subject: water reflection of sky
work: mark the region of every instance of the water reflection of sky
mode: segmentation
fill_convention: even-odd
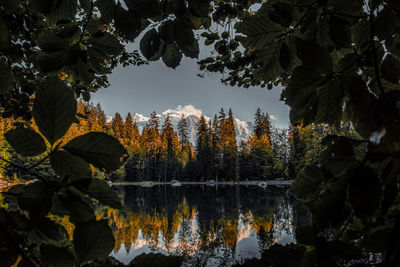
[[[112,254],[114,258],[127,265],[136,257],[143,253],[160,253],[166,255],[180,255],[187,256],[183,266],[228,266],[236,262],[241,262],[248,258],[261,258],[261,250],[275,243],[284,244],[295,242],[294,229],[294,217],[293,206],[287,198],[282,197],[277,201],[273,214],[267,214],[263,217],[259,211],[257,215],[252,212],[252,207],[239,207],[235,217],[230,214],[225,214],[224,207],[220,207],[222,218],[201,220],[200,216],[206,216],[199,211],[200,207],[191,206],[185,199],[175,209],[171,209],[162,215],[156,213],[152,214],[147,210],[144,215],[139,213],[129,216],[119,215],[119,220],[127,220],[122,223],[111,222],[111,225],[122,227],[126,224],[130,225],[134,238],[126,238],[127,234],[120,236],[116,235],[116,239],[120,238],[124,239]],[[132,223],[128,218],[137,218],[145,215],[147,219]],[[169,240],[165,236],[162,229],[170,229]],[[179,226],[170,225],[179,222]],[[191,216],[189,211],[194,212]],[[204,226],[204,222],[209,225]]]

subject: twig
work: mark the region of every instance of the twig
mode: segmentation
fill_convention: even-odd
[[[318,1],[315,1],[309,5],[307,10],[306,10],[302,16],[292,28],[284,33],[277,36],[277,38],[285,37],[290,34],[293,33],[302,22],[308,13],[311,9],[311,7]]]
[[[42,176],[37,173],[32,171],[24,166],[22,166],[20,165],[3,158],[3,157],[0,156],[0,160],[1,160],[23,171],[27,173],[28,174],[32,175],[45,182],[48,183],[48,181]],[[4,165],[2,168],[5,169]]]
[[[29,256],[26,252],[24,247],[22,247],[22,244],[7,230],[6,231],[6,226],[2,225],[1,229],[2,233],[7,237],[5,238],[12,242],[8,242],[6,243],[11,243],[13,244],[13,248],[16,248],[18,251],[21,257],[28,262],[32,266],[38,267],[40,266],[36,261],[35,259]]]
[[[48,155],[41,160],[31,166],[25,169],[28,171],[36,167],[42,163],[46,160],[48,159],[51,154],[50,152]]]
[[[375,74],[378,85],[378,87],[382,95],[384,94],[384,90],[380,79],[379,70],[378,66],[377,53],[374,40],[374,30],[373,32],[374,27],[373,22],[374,14],[375,7],[373,6],[370,11],[370,16],[369,14],[370,20],[370,45],[372,48],[373,57]]]
[[[82,40],[88,24],[90,21],[92,17],[93,13],[93,4],[94,6],[93,0],[91,0],[90,9],[90,11],[88,15],[87,16],[85,24],[83,26],[81,35],[79,40],[78,42],[79,44]]]
[[[342,235],[348,226],[351,221],[353,217],[353,212],[351,212],[351,213],[347,219],[344,226],[343,227],[341,231],[336,238],[335,241],[338,241],[339,239]]]

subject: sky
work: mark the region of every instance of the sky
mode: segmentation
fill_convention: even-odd
[[[224,108],[226,112],[231,108],[235,116],[241,120],[253,123],[255,111],[259,107],[270,115],[273,127],[286,128],[289,121],[289,108],[280,100],[281,88],[268,89],[256,87],[245,88],[226,86],[220,81],[222,74],[218,73],[206,73],[204,78],[198,77],[199,69],[195,59],[183,58],[181,64],[174,70],[166,67],[162,61],[150,62],[149,65],[122,67],[117,67],[109,77],[110,87],[100,90],[92,95],[91,100],[94,104],[100,103],[106,114],[111,116],[118,112],[124,117],[128,112],[142,114],[147,116],[153,111],[161,113],[169,109],[174,110],[190,105],[200,110],[205,115],[211,117],[219,112],[220,108]]]

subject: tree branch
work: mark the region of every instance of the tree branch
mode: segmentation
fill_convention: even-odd
[[[87,16],[85,24],[83,26],[81,35],[79,40],[78,42],[79,44],[82,40],[88,24],[90,21],[92,17],[93,13],[93,9],[94,5],[93,0],[91,0],[90,7],[90,11]]]
[[[21,165],[15,163],[3,158],[3,157],[0,156],[0,160],[1,160],[11,165],[12,166],[17,168],[33,176],[34,176],[39,179],[47,183],[49,182],[42,176],[37,173],[30,170],[30,168],[26,168],[25,166],[21,166]],[[5,169],[5,167],[1,167],[4,169]]]
[[[369,20],[370,24],[370,46],[372,49],[372,55],[374,63],[375,76],[378,86],[379,89],[382,95],[384,94],[384,90],[382,85],[379,73],[379,69],[377,57],[377,50],[375,45],[374,36],[374,24],[373,26],[374,18],[374,13],[375,7],[372,7],[370,10]]]

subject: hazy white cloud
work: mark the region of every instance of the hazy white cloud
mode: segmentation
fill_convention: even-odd
[[[278,119],[275,115],[271,114],[270,116],[269,114],[269,118],[272,120],[278,120]]]
[[[171,117],[181,117],[182,115],[182,114],[186,117],[192,115],[199,117],[203,114],[202,110],[196,108],[192,105],[189,104],[184,106],[180,105],[177,106],[176,109],[168,109],[161,113],[164,115],[166,115],[169,113]]]

